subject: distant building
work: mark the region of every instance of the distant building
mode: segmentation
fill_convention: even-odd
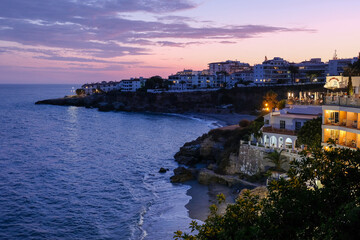
[[[139,89],[145,85],[146,79],[141,77],[139,78],[134,78],[126,80],[121,80],[118,87],[121,91],[126,92],[135,92]]]
[[[277,57],[273,58],[275,59],[269,60],[265,60],[262,64],[258,64],[254,66],[254,83],[260,84],[267,83],[287,83],[291,81],[291,75],[289,70],[289,66],[290,66],[289,62],[281,58]]]
[[[184,90],[202,88],[213,88],[217,86],[216,82],[215,77],[214,75],[210,75],[208,71],[207,70],[201,71],[194,71],[190,69],[189,70],[185,70],[178,72],[175,74],[168,76],[168,80],[172,82],[173,85],[170,86],[171,90]]]
[[[248,70],[250,69],[250,65],[247,63],[242,63],[239,61],[234,61],[228,60],[224,62],[217,62],[209,63],[209,71],[210,75],[214,75],[220,72],[225,72],[230,75],[231,74],[235,72],[246,70]]]
[[[254,78],[254,71],[252,70],[245,70],[237,72],[236,72],[232,74],[231,75],[232,80],[234,80],[236,84],[236,82],[253,82]]]
[[[328,67],[328,71],[327,73],[332,76],[335,76],[343,74],[345,68],[350,64],[352,64],[358,60],[358,56],[353,58],[339,59],[335,59],[329,60]]]
[[[89,95],[94,93],[101,92],[108,92],[113,90],[117,90],[119,82],[115,82],[111,81],[109,82],[103,81],[100,83],[95,83],[85,84],[81,87],[85,92],[85,94]]]
[[[262,140],[264,145],[270,147],[284,149],[289,148],[294,150],[297,138],[297,133],[301,128],[305,122],[321,116],[322,112],[321,106],[310,106],[295,106],[292,108],[287,108],[277,111],[271,112],[264,116],[264,125],[262,129],[263,134],[263,138]]]
[[[298,72],[299,73],[295,74],[296,81],[305,82],[317,82],[324,82],[326,78],[327,69],[329,65],[321,61],[321,58],[313,58],[308,61],[304,61],[300,63],[295,64],[296,67],[298,67]]]

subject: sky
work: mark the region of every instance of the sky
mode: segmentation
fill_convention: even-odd
[[[210,62],[233,60],[254,64],[260,63],[266,58],[281,57],[291,62],[298,62],[320,57],[325,62],[332,58],[336,49],[339,58],[348,58],[357,56],[360,51],[360,16],[358,12],[360,5],[360,0],[233,0],[0,0],[0,83],[70,83],[79,84],[103,81],[117,81],[133,77],[147,77],[159,75],[165,78],[184,69],[202,70],[207,68]]]

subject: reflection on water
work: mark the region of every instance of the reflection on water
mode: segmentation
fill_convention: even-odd
[[[71,86],[41,85],[33,86],[25,85],[7,86],[1,85],[0,91],[0,239],[139,239],[146,235],[145,239],[171,239],[174,231],[178,229],[186,229],[190,221],[184,206],[190,199],[186,194],[187,186],[173,185],[169,182],[170,172],[158,174],[159,167],[173,169],[177,166],[172,157],[184,142],[194,139],[210,129],[209,123],[180,117],[149,114],[102,112],[86,108],[40,105],[33,105],[36,100],[67,95]]]

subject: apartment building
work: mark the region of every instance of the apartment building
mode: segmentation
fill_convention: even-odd
[[[289,70],[290,63],[282,58],[276,57],[274,59],[270,60],[265,60],[262,64],[258,64],[254,66],[254,83],[258,84],[269,83],[287,83],[291,81],[291,74]]]
[[[324,98],[324,104],[322,107],[323,114],[322,137],[322,141],[325,147],[330,139],[333,140],[338,147],[356,148],[360,148],[360,99],[358,95],[349,96],[341,93],[335,94],[330,94]]]
[[[220,72],[225,72],[230,75],[231,74],[235,72],[241,71],[248,70],[250,69],[250,65],[247,63],[242,63],[239,61],[234,61],[228,60],[224,62],[217,62],[209,63],[209,71],[211,75],[214,75]]]

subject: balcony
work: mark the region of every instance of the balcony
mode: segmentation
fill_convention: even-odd
[[[331,118],[328,118],[325,124],[328,125],[337,126],[341,126],[354,129],[358,129],[358,121],[354,120],[347,120],[345,119],[341,121],[335,122],[335,119]]]
[[[263,127],[262,131],[268,133],[282,134],[286,135],[290,135],[297,136],[296,131],[292,130],[284,129],[274,128],[270,126],[271,127]]]
[[[352,133],[353,132],[348,132],[341,130],[337,130],[325,129],[323,133],[324,135],[324,141],[322,142],[326,143],[331,139],[335,140],[335,144],[340,147],[355,148],[359,147],[360,145],[360,134]]]
[[[347,97],[349,96],[325,96],[324,99],[324,105],[333,105],[338,106],[355,107],[359,107],[360,109],[360,98],[355,96]]]

